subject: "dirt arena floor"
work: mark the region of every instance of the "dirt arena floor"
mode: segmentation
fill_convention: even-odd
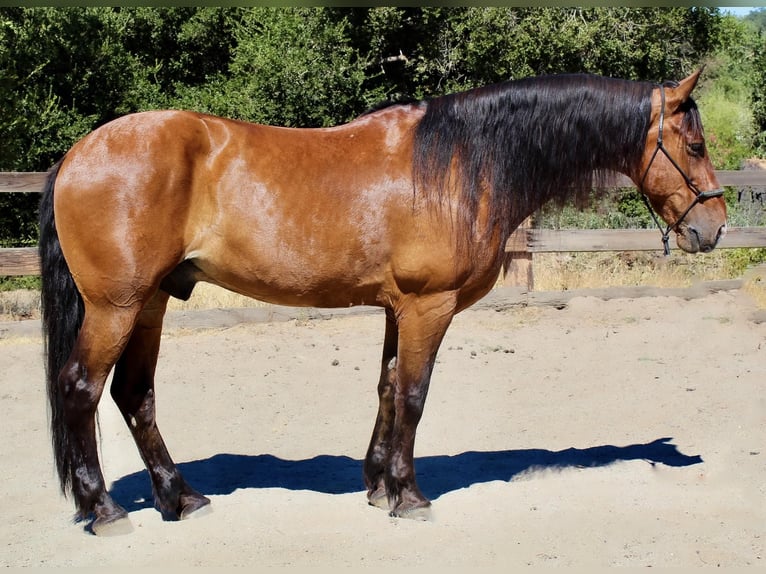
[[[237,312],[176,312],[169,317],[158,369],[158,422],[170,450],[189,482],[212,499],[213,513],[198,519],[165,523],[153,508],[148,478],[128,431],[108,396],[100,407],[102,466],[114,497],[129,510],[134,532],[121,537],[97,538],[72,521],[73,505],[59,494],[49,443],[38,323],[0,324],[0,404],[2,408],[0,484],[0,565],[7,566],[237,566],[503,566],[764,566],[766,512],[766,322],[744,290],[734,289],[687,298],[683,293],[611,298],[572,295],[554,304],[502,304],[502,297],[457,316],[443,344],[416,443],[416,463],[422,489],[435,503],[431,522],[402,521],[366,504],[360,469],[376,412],[376,384],[384,321],[379,311],[345,314],[259,311],[258,317]]]

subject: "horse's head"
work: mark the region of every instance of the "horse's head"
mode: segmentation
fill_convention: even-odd
[[[639,170],[635,178],[639,188],[654,209],[667,224],[667,228],[664,232],[664,242],[671,231],[675,231],[677,246],[690,253],[711,251],[726,231],[726,207],[723,195],[705,146],[704,133],[696,105],[690,95],[699,78],[700,70],[676,84],[657,87],[652,94],[651,121]]]

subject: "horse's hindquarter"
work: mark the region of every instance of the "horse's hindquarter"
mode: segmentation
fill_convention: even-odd
[[[190,202],[195,158],[206,153],[208,144],[203,125],[190,121],[191,114],[170,111],[140,113],[122,117],[95,130],[74,145],[64,158],[55,183],[54,208],[56,227],[65,259],[85,300],[105,299],[118,306],[129,306],[156,288],[162,275],[173,269],[184,252],[185,224],[192,206]]]

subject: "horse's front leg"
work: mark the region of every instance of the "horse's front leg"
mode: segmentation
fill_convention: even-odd
[[[385,473],[388,466],[395,413],[394,404],[394,393],[396,381],[396,358],[398,347],[398,328],[393,311],[386,309],[386,326],[381,365],[381,372],[378,387],[379,408],[372,436],[365,460],[363,471],[369,504],[375,506],[388,509],[388,502],[385,485]]]
[[[438,349],[455,312],[455,296],[449,292],[436,295],[409,299],[397,310],[398,344],[395,370],[393,374],[393,423],[390,433],[390,443],[387,463],[384,474],[385,489],[391,516],[424,519],[430,518],[430,502],[422,493],[417,485],[414,463],[414,445],[417,427],[422,415],[435,359]]]

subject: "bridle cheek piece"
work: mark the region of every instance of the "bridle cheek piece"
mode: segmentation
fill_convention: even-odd
[[[663,137],[665,106],[665,94],[663,86],[659,86],[661,97],[661,106],[659,122],[659,133],[656,147],[640,181],[639,190],[653,220],[662,234],[662,240],[665,257],[670,254],[669,241],[669,234],[678,227],[692,209],[699,203],[707,199],[722,196],[724,192],[722,188],[701,192],[684,171],[673,158],[663,144]],[[693,201],[673,224],[668,224],[665,229],[651,206],[644,189],[644,182],[651,167],[659,152],[662,152],[683,178],[688,188],[694,193],[695,197]]]

